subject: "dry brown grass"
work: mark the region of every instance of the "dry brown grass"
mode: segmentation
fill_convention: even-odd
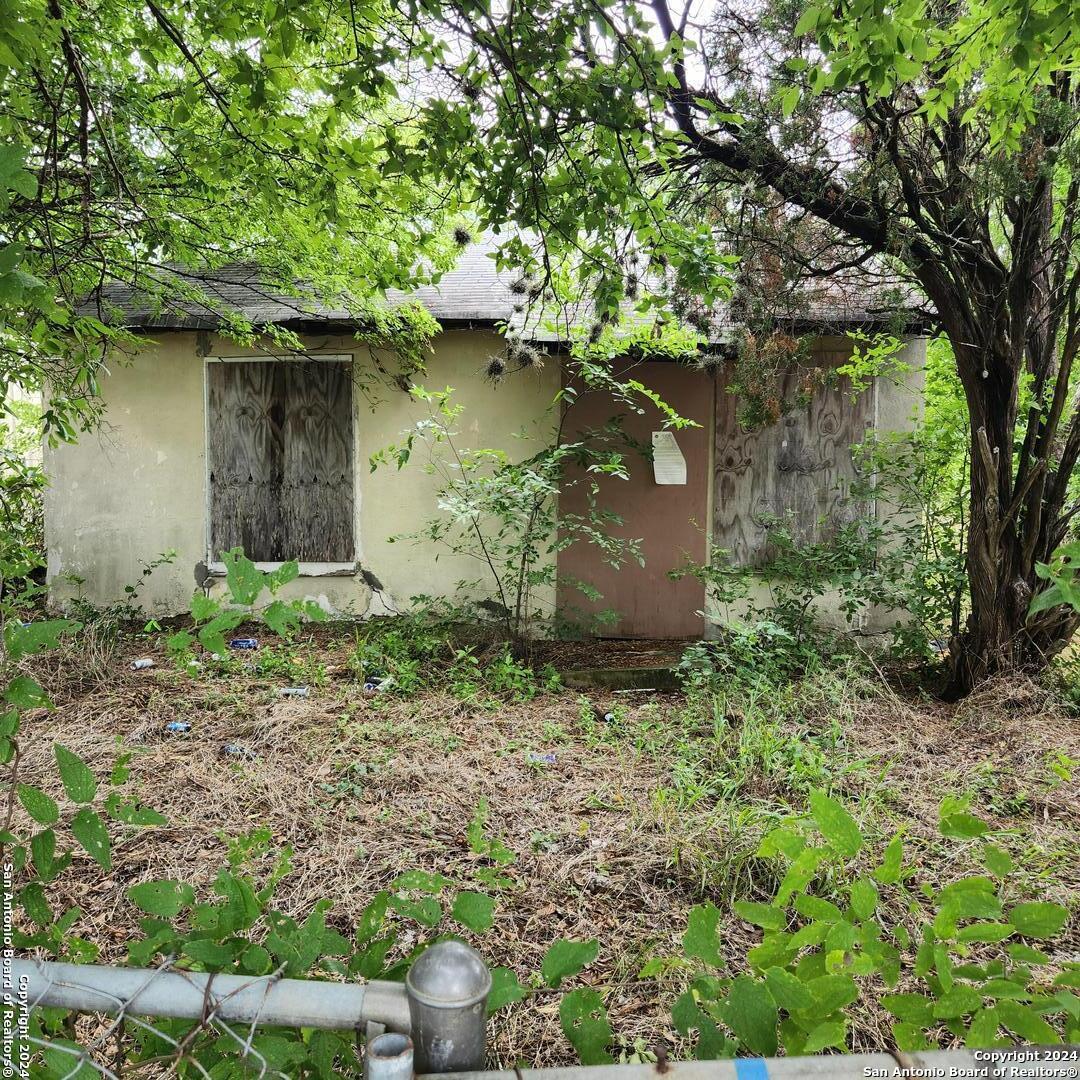
[[[135,881],[173,876],[207,890],[225,857],[224,837],[268,825],[277,844],[294,849],[293,870],[280,884],[275,903],[284,912],[304,917],[320,897],[333,901],[332,925],[347,934],[370,897],[406,868],[437,870],[470,887],[483,860],[470,850],[465,833],[480,798],[489,803],[491,829],[516,853],[515,886],[500,896],[494,929],[474,941],[491,963],[509,965],[524,979],[538,970],[546,946],[559,937],[600,939],[600,958],[581,978],[604,992],[620,1044],[678,1042],[668,1016],[680,976],[644,983],[636,975],[647,956],[676,953],[690,906],[710,897],[724,908],[731,893],[768,894],[771,871],[751,856],[763,826],[801,796],[799,779],[751,756],[738,797],[727,803],[708,796],[688,807],[672,774],[680,745],[694,745],[707,771],[729,768],[731,744],[715,749],[711,721],[687,720],[681,697],[597,697],[602,707],[618,701],[627,711],[620,738],[590,739],[571,692],[486,710],[434,691],[406,700],[365,696],[346,666],[347,640],[324,636],[307,647],[328,669],[309,699],[278,699],[273,680],[246,674],[192,679],[170,667],[159,649],[129,642],[114,659],[108,679],[82,679],[76,654],[41,659],[35,671],[54,696],[57,711],[30,717],[24,728],[23,779],[58,793],[50,746],[57,739],[82,756],[99,776],[109,773],[119,744],[133,752],[131,786],[139,797],[168,816],[169,826],[130,832],[115,849],[115,871],[106,875],[83,855],[51,888],[54,904],[77,903],[85,912],[73,930],[100,946],[104,960],[122,961],[138,915],[123,893]],[[869,835],[884,837],[896,825],[905,826],[923,877],[938,882],[968,867],[973,852],[939,841],[935,810],[943,793],[973,790],[981,812],[1016,834],[1010,845],[1047,896],[1075,905],[1080,897],[1080,791],[1075,781],[1051,786],[1046,756],[1060,751],[1080,760],[1080,726],[1032,682],[989,686],[956,708],[838,684],[810,687],[779,723],[784,740],[811,743],[829,730],[837,786],[856,802]],[[510,1010],[495,1026],[493,1061],[551,1065],[573,1059],[559,1029],[556,996],[541,994]],[[886,1017],[867,1007],[856,1031],[857,1047],[881,1047],[888,1039]],[[724,931],[724,950],[736,964],[757,932],[732,917]],[[337,797],[327,793],[356,762],[367,766],[356,790]],[[224,743],[240,743],[258,756],[239,762],[221,755]],[[135,655],[156,655],[159,667],[137,674],[126,667]],[[190,736],[166,736],[163,724],[177,718],[193,723]],[[540,767],[527,762],[528,751],[555,751],[558,763]],[[1074,921],[1063,948],[1080,952]],[[733,732],[748,720],[734,712],[729,721]]]

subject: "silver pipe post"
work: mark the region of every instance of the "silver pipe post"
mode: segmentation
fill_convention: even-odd
[[[409,1005],[416,1069],[417,1073],[447,1073],[478,1070],[483,1066],[486,1044],[486,1002],[492,983],[491,975],[479,954],[462,941],[446,940],[434,944],[417,959],[406,976],[406,991]]]
[[[368,1040],[364,1060],[364,1080],[413,1080],[413,1043],[408,1036],[394,1032],[387,1032]]]

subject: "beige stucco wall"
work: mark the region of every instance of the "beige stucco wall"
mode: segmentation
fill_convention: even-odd
[[[144,610],[158,615],[186,612],[195,586],[195,567],[207,558],[204,356],[261,355],[269,350],[245,349],[213,336],[163,332],[129,361],[117,361],[101,382],[106,422],[101,431],[87,434],[76,444],[46,449],[45,464],[50,483],[45,502],[49,589],[52,603],[62,606],[77,590],[68,575],[83,577],[82,594],[99,606],[122,599],[125,585],[140,580],[142,562],[173,548],[176,562],[153,571],[140,594]],[[411,541],[389,542],[389,537],[416,531],[435,514],[437,478],[424,474],[419,459],[399,473],[391,464],[370,472],[368,458],[428,414],[426,408],[403,392],[375,382],[377,393],[354,392],[355,469],[359,564],[378,578],[386,593],[376,598],[360,576],[304,577],[288,585],[282,596],[313,598],[337,613],[359,615],[384,611],[384,601],[401,606],[414,595],[451,596],[458,581],[480,577],[475,560],[417,548]],[[538,372],[521,373],[496,386],[481,377],[488,358],[500,348],[501,339],[489,331],[449,331],[437,336],[422,384],[431,389],[455,388],[454,400],[465,407],[457,427],[463,448],[497,447],[520,459],[539,449],[554,424],[554,410],[547,411],[559,389],[558,364],[551,362]],[[310,354],[352,355],[359,383],[375,377],[374,361],[365,346],[346,336],[305,339]],[[554,603],[554,589],[537,597],[546,607]]]
[[[873,428],[879,438],[911,432],[922,409],[927,343],[927,338],[915,337],[907,340],[896,357],[903,369],[894,376],[874,378],[872,389]],[[861,612],[856,623],[852,624],[847,614],[841,610],[839,593],[828,592],[813,606],[816,616],[824,625],[873,636],[883,633],[903,616],[897,612],[876,608]],[[737,603],[720,604],[712,594],[706,600],[706,637],[715,638],[723,625],[744,620],[749,611],[771,606],[772,588],[764,582],[752,586],[746,599]],[[822,357],[851,352],[852,342],[846,337],[822,337],[815,342],[813,353]],[[875,501],[876,519],[885,525],[896,516],[896,508],[883,498]]]

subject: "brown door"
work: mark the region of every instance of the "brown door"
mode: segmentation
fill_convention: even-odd
[[[706,557],[706,533],[714,384],[712,376],[671,362],[651,362],[635,365],[629,373],[681,414],[701,426],[672,432],[686,463],[686,484],[657,484],[651,458],[652,434],[664,430],[662,413],[641,397],[642,416],[604,391],[583,391],[567,412],[566,436],[569,440],[599,430],[618,417],[623,431],[642,449],[625,455],[630,479],[600,477],[597,508],[618,514],[623,524],[608,528],[610,535],[639,540],[644,567],[629,559],[616,569],[604,561],[598,547],[581,540],[570,545],[558,557],[558,602],[561,616],[603,636],[665,638],[700,636],[703,632],[704,584],[691,576],[674,582],[666,574],[689,560],[702,564]],[[588,513],[588,483],[569,484],[559,503],[564,515]],[[583,580],[602,594],[600,600],[590,600],[573,584]],[[615,621],[596,624],[595,617],[606,610],[618,613]],[[581,480],[580,469],[572,477]]]

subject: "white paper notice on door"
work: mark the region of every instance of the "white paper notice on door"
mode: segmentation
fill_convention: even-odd
[[[673,433],[669,431],[652,432],[653,462],[655,482],[659,485],[685,485],[687,481],[686,462]]]

